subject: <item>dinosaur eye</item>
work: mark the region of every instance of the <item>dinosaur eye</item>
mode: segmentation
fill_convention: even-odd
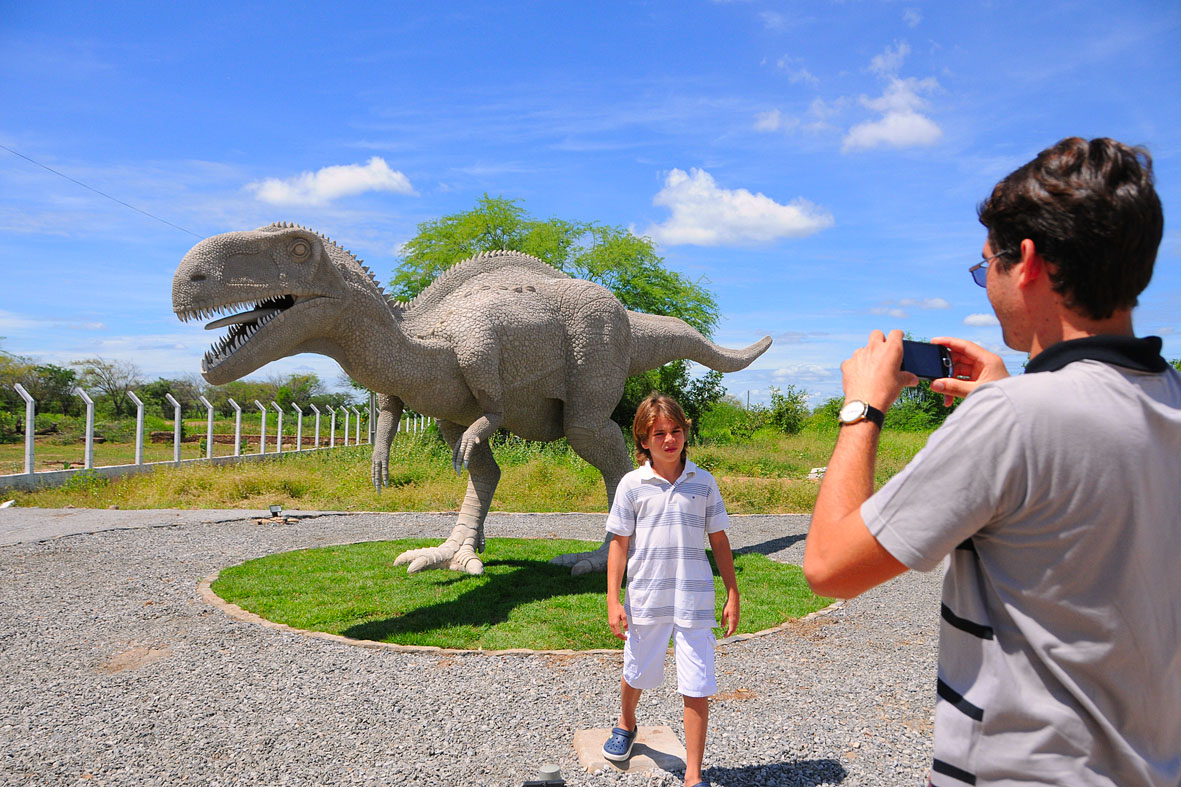
[[[309,243],[305,240],[301,239],[297,239],[292,244],[290,250],[291,255],[296,258],[305,258],[310,254],[311,248]]]

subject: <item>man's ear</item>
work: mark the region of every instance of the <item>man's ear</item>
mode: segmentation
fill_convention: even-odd
[[[1017,266],[1017,284],[1020,289],[1030,286],[1039,279],[1047,275],[1046,262],[1038,253],[1033,241],[1029,239],[1023,239],[1020,246],[1021,258]]]

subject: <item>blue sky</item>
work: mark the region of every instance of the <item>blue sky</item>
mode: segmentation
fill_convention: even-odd
[[[731,393],[765,401],[769,385],[796,385],[822,397],[839,394],[839,365],[873,328],[900,328],[920,337],[955,334],[1001,351],[1000,330],[968,272],[985,238],[974,209],[996,181],[1063,136],[1110,136],[1151,149],[1167,222],[1155,276],[1135,315],[1137,332],[1163,336],[1166,357],[1181,358],[1181,235],[1172,216],[1181,202],[1181,8],[1174,2],[828,2],[464,2],[425,4],[207,2],[196,5],[3,0],[0,14],[0,144],[183,229],[165,225],[0,149],[0,349],[59,364],[94,355],[134,361],[150,379],[195,374],[213,333],[176,320],[169,305],[172,271],[198,237],[291,220],[319,230],[360,255],[385,282],[396,267],[397,250],[422,221],[469,209],[483,193],[520,200],[530,214],[626,226],[655,238],[668,266],[708,285],[722,306],[718,342],[741,347],[769,333],[776,343],[753,367],[724,379]],[[276,362],[256,375],[311,370],[333,383],[340,373],[333,360],[309,354]],[[1024,357],[1005,351],[1013,371]]]

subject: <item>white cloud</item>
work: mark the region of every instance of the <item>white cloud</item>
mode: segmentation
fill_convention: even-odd
[[[781,13],[769,11],[763,11],[758,14],[765,28],[769,30],[782,30],[786,28],[787,18]]]
[[[760,113],[756,116],[755,129],[762,132],[771,132],[779,130],[782,125],[782,115],[779,109],[774,109],[769,111]]]
[[[669,208],[672,214],[667,221],[651,226],[645,233],[657,241],[669,245],[694,245],[751,244],[768,243],[786,237],[805,237],[833,225],[833,216],[803,198],[797,198],[789,204],[781,204],[760,193],[754,194],[745,189],[722,189],[708,172],[694,168],[688,173],[676,168],[667,174],[664,186],[653,199],[653,204]]]
[[[779,388],[786,384],[799,384],[807,382],[823,382],[835,379],[838,370],[813,363],[797,363],[783,367],[777,368],[771,373],[771,378]],[[814,393],[810,398],[815,397]]]
[[[306,172],[285,180],[271,178],[249,184],[245,187],[254,193],[258,200],[276,205],[324,205],[339,197],[350,196],[370,191],[383,191],[406,194],[415,194],[408,178],[399,171],[391,170],[385,160],[379,157],[373,157],[364,165],[342,165],[325,167],[315,172]]]
[[[863,96],[860,101],[865,107],[883,114],[879,119],[860,123],[851,128],[843,141],[842,150],[846,152],[852,149],[867,149],[885,146],[897,148],[934,145],[942,136],[942,130],[928,117],[918,112],[928,104],[919,92],[932,92],[938,88],[938,83],[932,78],[917,80],[913,78],[901,79],[892,76],[881,98],[871,99]]]
[[[870,310],[871,313],[877,315],[885,315],[897,319],[907,319],[909,316],[909,312],[902,308],[876,307]]]
[[[950,303],[942,298],[917,299],[913,298],[904,298],[896,300],[885,301],[881,306],[870,309],[870,313],[877,315],[885,315],[897,319],[907,319],[910,315],[908,309],[933,310],[942,310],[950,308]]]
[[[796,84],[803,83],[815,87],[819,85],[819,79],[806,68],[801,65],[803,61],[801,58],[784,55],[777,62],[777,66],[786,72],[791,83]]]
[[[897,74],[903,62],[910,52],[910,48],[906,41],[896,43],[894,48],[887,47],[883,53],[873,57],[870,64],[870,69],[876,73],[886,76],[891,76]]]
[[[999,326],[999,321],[994,314],[988,313],[978,313],[966,316],[963,321],[964,325],[980,327],[989,326]]]
[[[923,16],[920,10],[914,7],[905,9],[903,16],[903,20],[909,27],[913,28],[922,22]]]

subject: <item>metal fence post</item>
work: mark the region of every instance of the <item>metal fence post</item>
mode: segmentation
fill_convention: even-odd
[[[266,428],[267,408],[261,404],[258,400],[254,400],[254,402],[262,414],[261,418],[260,439],[260,454],[265,454],[266,438]]]
[[[343,443],[344,447],[348,447],[350,416],[350,412],[347,406],[341,406],[339,409],[344,412],[345,415],[343,435],[344,439]]]
[[[206,458],[211,460],[213,456],[214,434],[214,419],[213,406],[204,395],[200,395],[199,399],[207,409],[207,433]]]
[[[81,397],[86,404],[85,450],[84,457],[84,469],[91,469],[93,466],[93,448],[94,426],[94,402],[81,387],[75,387],[75,393]]]
[[[368,443],[371,444],[374,442],[376,431],[376,412],[377,408],[376,403],[377,395],[371,391],[369,399],[368,419]]]
[[[35,425],[35,401],[20,383],[16,383],[14,387],[25,403],[25,454],[24,459],[25,473],[30,475],[34,474],[34,447]]]
[[[271,404],[272,408],[278,412],[277,424],[276,453],[282,453],[283,428],[283,410],[276,402],[272,401]]]
[[[360,439],[361,415],[356,406],[352,406],[351,410],[355,416],[355,433],[354,445],[360,445]]]
[[[309,407],[314,411],[315,415],[314,446],[314,450],[318,450],[319,446],[320,424],[320,417],[321,413],[317,406],[313,404],[309,404]]]
[[[334,449],[335,445],[336,413],[336,409],[330,405],[326,405],[326,410],[327,408],[331,415],[330,424],[330,442],[329,447]]]
[[[174,411],[174,462],[180,464],[182,430],[181,409],[181,405],[170,393],[166,393],[165,397],[168,402],[173,405]]]
[[[136,405],[137,409],[136,424],[136,438],[135,463],[137,466],[143,464],[143,442],[144,420],[144,404],[133,391],[128,391],[128,395]]]
[[[297,452],[302,450],[302,410],[294,401],[291,406],[297,414],[297,424],[296,447]]]
[[[235,424],[234,457],[241,456],[241,423],[242,409],[231,397],[226,400],[232,406],[235,411]]]

